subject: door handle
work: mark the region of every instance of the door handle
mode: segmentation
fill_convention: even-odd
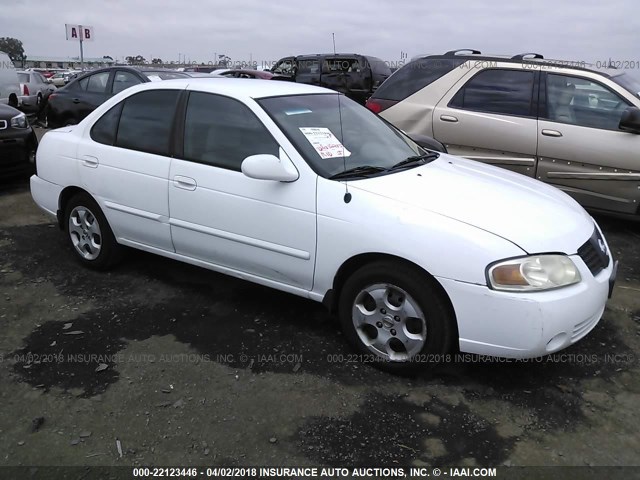
[[[173,180],[175,188],[178,188],[192,191],[196,189],[197,183],[195,179],[188,177],[176,175]]]
[[[458,118],[454,116],[448,115],[441,115],[440,118],[443,121],[452,123],[456,123],[458,122]]]
[[[76,104],[80,103],[80,99],[76,98],[75,97],[72,101],[72,103]]]
[[[556,130],[543,129],[542,132],[541,130],[542,135],[553,137],[561,137],[563,136],[562,133]]]
[[[97,168],[99,164],[99,162],[98,158],[92,156],[86,155],[84,155],[81,160],[82,160],[82,165],[91,168]]]

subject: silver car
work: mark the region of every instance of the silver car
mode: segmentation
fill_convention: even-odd
[[[477,51],[453,51],[419,58],[401,68],[382,84],[366,103],[370,109],[410,135],[428,135],[445,144],[449,153],[512,170],[548,183],[566,192],[587,208],[612,213],[640,216],[640,83],[630,72],[609,67],[609,62],[592,65],[581,62],[547,60],[538,54],[522,54],[511,57],[486,56]]]
[[[17,71],[20,84],[22,106],[24,110],[35,111],[40,111],[44,103],[52,92],[56,90],[56,87],[47,81],[39,72],[31,71]]]

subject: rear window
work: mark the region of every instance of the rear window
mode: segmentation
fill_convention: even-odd
[[[401,68],[385,81],[376,91],[373,97],[376,98],[400,101],[415,93],[464,63],[466,59],[442,58],[423,58],[412,62]]]
[[[392,72],[387,62],[377,57],[367,56],[366,60],[372,72],[381,75],[390,76]]]
[[[18,79],[20,83],[29,83],[29,74],[23,73],[18,73]]]

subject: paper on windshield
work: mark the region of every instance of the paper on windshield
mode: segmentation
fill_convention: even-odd
[[[300,131],[302,132],[313,147],[323,159],[339,157],[347,157],[351,155],[351,152],[347,149],[341,143],[329,129],[324,127],[299,127]]]
[[[162,79],[157,75],[148,75],[147,77],[150,81],[154,82],[155,81],[161,81]]]

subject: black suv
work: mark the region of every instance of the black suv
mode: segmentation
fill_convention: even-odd
[[[286,57],[279,60],[270,71],[278,76],[272,79],[277,80],[287,80],[329,88],[343,93],[363,105],[367,99],[391,74],[391,69],[384,61],[376,57],[357,54],[344,54],[315,54]]]

